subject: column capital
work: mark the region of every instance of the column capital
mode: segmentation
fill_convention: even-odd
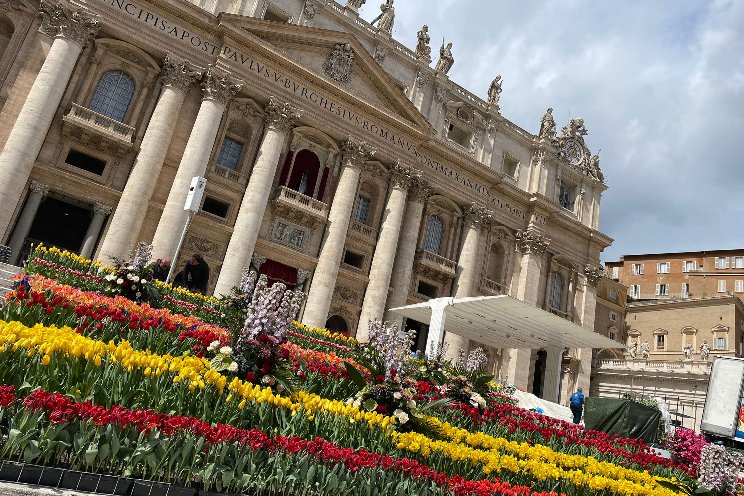
[[[359,166],[373,157],[376,151],[368,146],[366,142],[356,141],[350,137],[343,141],[341,146],[344,162]]]
[[[84,15],[78,11],[73,11],[58,4],[42,1],[38,9],[42,15],[42,23],[40,29],[41,32],[52,37],[61,37],[70,39],[84,47],[88,40],[96,34],[100,26],[100,22],[96,19]]]
[[[243,81],[233,77],[226,73],[218,69],[210,65],[204,75],[202,86],[204,99],[213,99],[226,107],[229,102],[241,88],[243,85]]]
[[[267,127],[274,129],[282,133],[287,133],[290,129],[300,117],[301,115],[298,109],[286,102],[281,102],[271,96],[269,101],[264,108],[265,114],[264,119]]]
[[[522,254],[529,254],[533,253],[538,254],[544,254],[551,240],[534,228],[531,227],[526,230],[518,230],[515,236],[517,241],[517,247]]]
[[[464,208],[464,221],[466,226],[470,226],[484,228],[491,223],[493,216],[493,212],[490,210],[472,203]]]
[[[167,54],[163,62],[163,66],[161,72],[163,86],[169,86],[179,90],[184,93],[189,89],[189,87],[201,78],[203,74],[203,70],[197,70],[186,61],[171,54]]]
[[[102,202],[94,202],[93,209],[94,215],[106,216],[110,215],[113,209],[111,206]]]
[[[389,169],[391,185],[398,188],[409,190],[421,176],[420,172],[414,168],[403,164],[399,160],[393,165]]]
[[[29,188],[31,192],[38,194],[44,197],[47,195],[50,189],[49,185],[44,184],[37,181],[31,181]]]
[[[603,273],[602,267],[598,266],[594,266],[590,264],[586,264],[584,268],[584,274],[587,281],[587,285],[591,286],[596,288],[599,280],[602,277]]]
[[[418,177],[411,185],[408,192],[408,200],[412,202],[425,203],[428,199],[431,194],[431,189],[429,183],[425,180],[420,177]]]

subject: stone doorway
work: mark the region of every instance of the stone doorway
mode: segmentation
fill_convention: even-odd
[[[91,221],[91,209],[76,205],[54,197],[49,196],[40,204],[20,254],[20,260],[25,260],[31,249],[31,245],[41,242],[48,246],[55,246],[61,249],[66,249],[76,253],[78,252],[85,238],[86,233]]]
[[[537,352],[534,367],[532,394],[538,397],[542,398],[544,379],[544,375],[546,367],[547,357],[547,352],[542,349]]]
[[[422,351],[424,354],[427,353],[426,347],[428,336],[428,331],[429,327],[427,324],[408,318],[410,319],[405,319],[404,326],[405,330],[408,331],[413,330],[416,334],[411,348],[411,352],[415,352],[418,350]]]

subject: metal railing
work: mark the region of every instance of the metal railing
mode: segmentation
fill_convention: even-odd
[[[75,103],[72,103],[70,111],[66,117],[95,127],[125,141],[132,142],[135,134],[135,128],[134,128]]]

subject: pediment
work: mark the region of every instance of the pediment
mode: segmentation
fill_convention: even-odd
[[[227,15],[221,18],[222,24],[257,37],[264,42],[279,56],[287,59],[300,68],[310,72],[326,81],[332,87],[335,93],[345,92],[351,97],[362,101],[380,111],[406,123],[428,135],[434,134],[434,130],[404,93],[404,88],[388,74],[384,71],[362,43],[349,33],[274,22],[240,16]],[[353,51],[353,59],[347,82],[344,77],[334,79],[324,67],[335,50],[345,46]]]

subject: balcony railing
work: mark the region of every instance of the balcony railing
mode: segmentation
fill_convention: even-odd
[[[599,361],[599,369],[610,370],[639,370],[658,371],[679,372],[705,374],[709,373],[712,365],[712,360],[708,361],[661,361],[657,360],[649,361],[641,359],[612,359],[610,360],[603,360]]]
[[[220,177],[232,182],[238,183],[243,185],[247,184],[248,176],[241,174],[233,169],[220,165],[216,163],[213,163],[210,169],[211,172]]]
[[[493,280],[483,277],[481,279],[480,288],[482,292],[487,293],[494,296],[498,295],[502,295],[506,294],[506,289],[505,285]]]
[[[287,219],[303,225],[312,225],[326,221],[329,211],[328,205],[322,202],[283,186],[278,186],[276,193],[275,204],[280,214]]]
[[[423,250],[418,252],[416,259],[418,270],[422,273],[436,280],[445,281],[452,279],[456,273],[457,264],[453,261],[434,253]]]
[[[101,114],[75,103],[73,103],[69,112],[63,119],[64,122],[78,126],[102,135],[114,141],[131,147],[135,133],[135,128]]]
[[[360,222],[352,220],[349,225],[349,230],[360,234],[366,238],[370,240],[374,241],[374,235],[375,233],[372,227]]]
[[[546,305],[545,310],[546,310],[567,320],[573,322],[574,318],[572,314],[552,307],[550,305]]]

